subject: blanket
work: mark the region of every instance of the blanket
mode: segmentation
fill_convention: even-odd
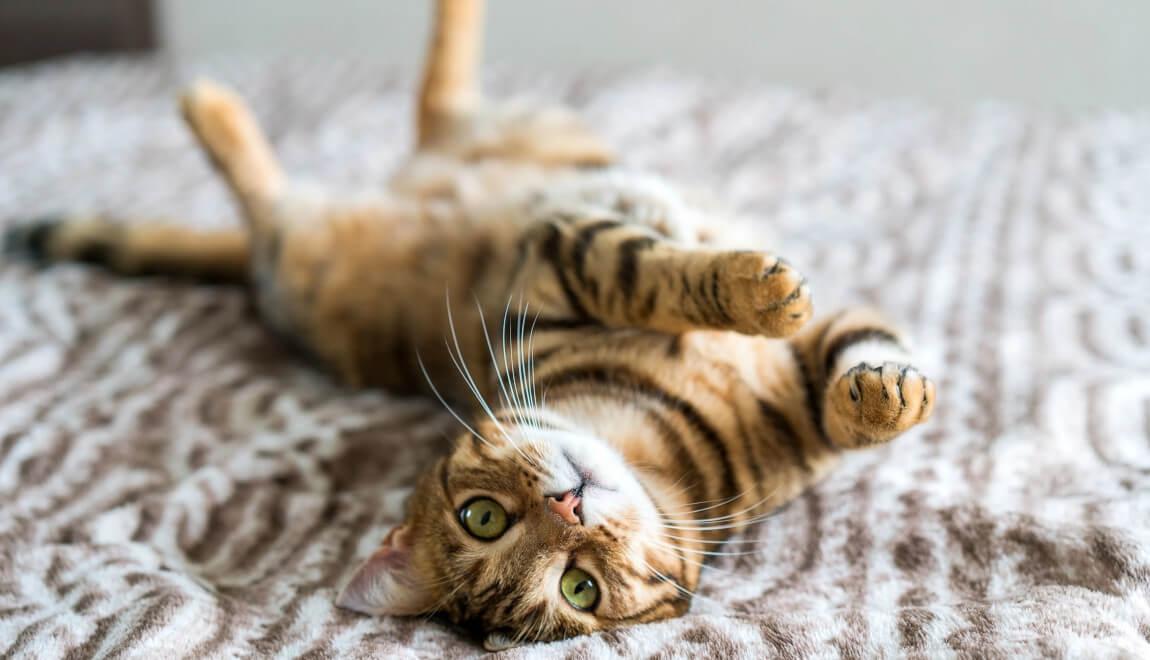
[[[626,163],[709,188],[778,238],[787,257],[809,275],[820,311],[860,303],[877,305],[910,331],[924,371],[938,381],[936,417],[888,446],[850,455],[830,478],[758,526],[707,570],[690,613],[679,619],[505,652],[506,658],[691,657],[730,658],[1002,657],[1150,657],[1150,113],[1100,111],[1074,115],[1035,112],[990,102],[955,109],[840,90],[791,90],[751,80],[716,82],[656,69],[563,78],[499,71],[488,77],[493,95],[514,92],[561,99],[580,109],[618,148]],[[463,658],[483,653],[476,644],[434,620],[362,617],[333,607],[338,586],[399,519],[413,480],[458,429],[440,407],[426,401],[341,388],[299,362],[261,327],[241,292],[160,279],[125,281],[76,265],[41,271],[11,261],[0,264],[0,656],[20,658],[158,657]],[[238,221],[234,207],[176,115],[174,97],[180,87],[200,74],[223,79],[249,97],[289,171],[346,190],[380,187],[412,144],[412,79],[382,65],[354,61],[79,59],[0,71],[0,223],[64,209],[218,226]]]

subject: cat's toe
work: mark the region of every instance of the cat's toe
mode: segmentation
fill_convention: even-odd
[[[786,337],[798,331],[813,315],[813,302],[809,286],[805,277],[786,261],[768,254],[756,253],[740,253],[730,270],[735,286],[733,292],[738,304],[735,306],[745,312],[747,329],[741,331],[773,337]]]
[[[894,362],[886,362],[876,365],[863,362],[849,369],[840,377],[833,390],[837,406],[852,426],[859,445],[883,442],[929,418],[932,412],[935,399],[935,384],[911,365]]]

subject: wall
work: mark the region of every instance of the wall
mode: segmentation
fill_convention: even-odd
[[[845,85],[878,92],[914,95],[951,103],[991,97],[1046,107],[1150,107],[1150,0],[854,0],[847,2],[812,0],[490,0],[486,52],[490,60],[525,69],[572,70],[658,63],[711,75],[758,76],[774,82],[806,86]],[[178,56],[242,52],[351,53],[413,66],[421,55],[431,1],[420,0],[161,0],[161,32],[168,48]]]

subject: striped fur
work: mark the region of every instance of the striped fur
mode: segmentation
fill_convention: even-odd
[[[814,321],[807,280],[788,262],[770,253],[719,248],[723,219],[701,211],[680,192],[649,177],[608,168],[610,150],[563,111],[523,112],[486,104],[476,96],[474,55],[480,6],[470,0],[443,0],[420,102],[419,148],[386,191],[367,201],[328,200],[305,194],[284,176],[250,112],[232,92],[211,83],[198,83],[183,97],[183,115],[245,213],[245,229],[204,235],[168,226],[68,220],[21,227],[8,244],[43,259],[92,261],[124,274],[172,274],[247,282],[266,321],[350,385],[435,394],[456,409],[467,432],[418,482],[405,521],[352,579],[342,599],[356,609],[378,614],[442,614],[487,636],[490,648],[528,640],[550,640],[679,615],[687,610],[707,558],[722,553],[726,539],[786,503],[827,474],[842,450],[882,444],[931,416],[935,388],[914,366],[899,332],[872,312],[853,310]],[[479,541],[463,531],[456,511],[475,496],[495,498],[515,521],[496,541]],[[558,594],[559,575],[573,564],[596,577],[602,596],[592,612],[571,608]],[[548,497],[576,490],[582,495],[581,524],[569,525],[549,510]]]

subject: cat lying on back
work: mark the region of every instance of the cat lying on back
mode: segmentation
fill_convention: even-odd
[[[418,148],[379,200],[350,204],[304,195],[284,176],[252,116],[237,97],[213,83],[196,84],[182,99],[186,121],[234,193],[247,222],[244,230],[204,232],[172,226],[69,220],[26,225],[10,233],[8,244],[44,259],[90,261],[125,274],[173,274],[247,283],[266,321],[349,384],[430,393],[470,409],[453,451],[426,469],[408,503],[406,518],[352,576],[338,598],[342,606],[373,615],[439,614],[482,633],[490,650],[530,640],[551,640],[680,615],[688,609],[704,562],[728,538],[822,479],[842,451],[884,443],[931,416],[936,388],[914,366],[899,333],[871,311],[849,310],[814,320],[806,281],[789,263],[769,253],[723,248],[723,219],[655,178],[615,171],[608,147],[567,112],[487,105],[475,90],[480,0],[441,0],[418,107]]]

